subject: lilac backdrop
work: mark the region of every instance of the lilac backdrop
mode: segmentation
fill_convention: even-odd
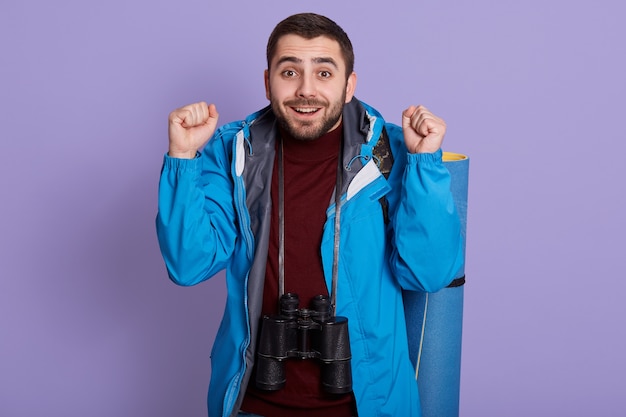
[[[210,348],[223,307],[224,285],[222,276],[194,288],[180,288],[168,282],[153,232],[158,175],[166,143],[166,116],[172,108],[196,100],[216,101],[224,123],[265,105],[262,77],[265,41],[274,24],[291,13],[311,10],[331,16],[347,30],[356,46],[357,96],[379,108],[390,121],[399,122],[403,107],[422,102],[449,121],[446,149],[471,155],[461,406],[462,416],[613,416],[625,414],[626,345],[623,261],[625,249],[624,126],[626,9],[622,0],[428,1],[343,2],[322,0],[309,4],[294,1],[114,0],[105,1],[3,1],[0,7],[0,150],[0,415],[8,417],[53,416],[204,416]]]

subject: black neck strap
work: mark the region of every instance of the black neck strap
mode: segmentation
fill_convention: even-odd
[[[279,241],[278,260],[278,289],[279,303],[281,297],[285,292],[285,269],[284,265],[285,259],[285,224],[284,201],[284,161],[283,138],[279,137],[280,142],[278,148],[278,204],[279,230],[278,237]],[[334,317],[336,313],[336,299],[338,275],[339,270],[338,265],[339,260],[340,238],[341,192],[342,194],[342,178],[343,144],[341,141],[339,150],[335,196],[335,211],[334,234],[333,262],[332,275],[332,288],[330,294],[331,313]]]

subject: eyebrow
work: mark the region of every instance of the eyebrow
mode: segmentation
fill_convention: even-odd
[[[333,66],[337,69],[339,69],[337,62],[333,58],[329,57],[317,57],[312,59],[312,62],[316,64],[329,64]],[[299,64],[304,63],[302,59],[292,56],[283,56],[277,61],[276,65],[278,66],[286,62],[294,63],[295,64]]]

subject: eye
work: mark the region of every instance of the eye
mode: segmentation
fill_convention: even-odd
[[[319,76],[322,78],[330,78],[332,75],[331,71],[323,70],[319,72]]]
[[[288,78],[292,78],[297,76],[297,73],[293,70],[284,70],[282,73],[283,77]]]

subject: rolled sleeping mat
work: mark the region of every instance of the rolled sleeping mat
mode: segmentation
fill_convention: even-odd
[[[403,292],[410,355],[415,369],[423,417],[454,417],[459,416],[460,377],[463,307],[465,275],[465,262],[449,286],[435,293],[427,293],[412,291]],[[469,158],[460,154],[444,152],[443,161],[451,176],[451,190],[461,222],[463,253],[465,258],[467,213]]]

